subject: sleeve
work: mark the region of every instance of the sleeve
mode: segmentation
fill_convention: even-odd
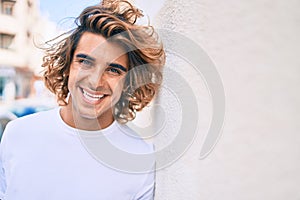
[[[6,182],[4,173],[3,160],[3,146],[1,141],[0,146],[0,200],[3,199],[4,199],[4,193],[6,189]]]
[[[6,184],[5,172],[4,167],[4,155],[5,147],[4,149],[6,142],[6,132],[8,131],[4,131],[2,139],[0,143],[0,200],[4,200],[4,196],[6,189],[7,185]]]
[[[155,186],[155,172],[152,172],[147,174],[146,181],[145,181],[143,186],[135,196],[134,200],[154,200]]]
[[[6,189],[6,184],[4,174],[4,170],[2,166],[2,162],[0,159],[0,200],[4,199],[4,193]]]

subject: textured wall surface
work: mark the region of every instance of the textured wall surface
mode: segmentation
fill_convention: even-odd
[[[158,171],[157,178],[156,200],[168,199],[177,200],[257,200],[263,199],[270,200],[280,200],[284,199],[295,200],[300,199],[300,133],[300,95],[299,91],[300,79],[300,11],[300,0],[266,0],[241,1],[229,0],[166,0],[156,19],[156,24],[161,28],[173,30],[181,33],[192,39],[205,50],[214,62],[223,82],[226,98],[226,115],[222,135],[213,152],[203,160],[198,159],[204,136],[207,132],[213,111],[208,90],[203,79],[193,71],[188,61],[169,52],[167,66],[181,75],[191,86],[197,101],[199,123],[196,138],[192,143],[190,147],[178,160]],[[163,131],[155,140],[157,149],[162,148],[174,139],[182,121],[180,103],[171,90],[165,87],[159,99],[159,103],[164,109],[165,115],[156,116],[156,124],[165,121],[166,125]],[[173,77],[166,77],[167,81]]]

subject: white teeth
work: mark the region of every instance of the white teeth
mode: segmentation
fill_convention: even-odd
[[[101,99],[104,95],[97,95],[91,94],[87,92],[84,90],[83,89],[83,93],[84,97],[92,101],[93,101]]]

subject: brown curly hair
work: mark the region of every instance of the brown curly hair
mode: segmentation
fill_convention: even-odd
[[[45,84],[49,90],[56,95],[59,105],[67,105],[66,99],[69,93],[68,86],[68,81],[70,66],[80,38],[84,32],[88,32],[100,34],[106,38],[117,42],[125,48],[129,59],[129,71],[126,76],[125,82],[122,94],[119,100],[115,106],[114,115],[119,122],[124,123],[135,118],[136,112],[142,110],[153,98],[157,93],[162,81],[162,68],[165,63],[165,54],[162,43],[158,40],[158,36],[151,25],[145,26],[137,25],[136,21],[139,17],[143,16],[142,12],[127,1],[123,0],[105,0],[100,4],[85,8],[79,16],[75,19],[76,28],[52,40],[52,42],[66,34],[66,37],[56,42],[46,49],[46,54],[43,59],[44,75]]]

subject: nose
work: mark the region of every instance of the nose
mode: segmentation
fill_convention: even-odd
[[[99,87],[104,86],[106,82],[105,79],[105,75],[104,71],[105,71],[103,67],[98,66],[94,68],[96,69],[94,70],[92,70],[89,75],[89,82],[93,88],[95,88]]]

